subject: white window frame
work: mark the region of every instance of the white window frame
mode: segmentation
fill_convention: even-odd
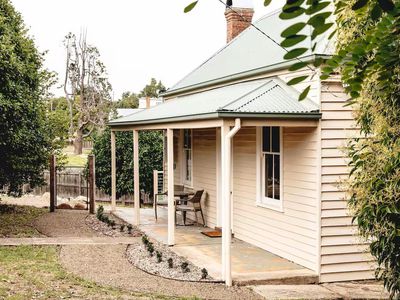
[[[193,130],[191,129],[185,129],[191,131],[190,132],[191,140],[190,139],[191,146],[190,151],[191,153],[191,168],[190,175],[191,179],[189,182],[186,178],[187,171],[186,158],[186,151],[190,150],[189,149],[185,148],[184,137],[185,139],[185,130],[184,128],[182,131],[182,179],[183,185],[192,188],[193,186]]]
[[[262,131],[263,127],[257,127],[256,131],[256,163],[257,181],[256,179],[257,194],[256,205],[281,212],[283,212],[283,178],[283,161],[284,157],[283,144],[283,127],[275,126],[264,126],[267,127],[279,127],[280,137],[280,154],[279,152],[280,160],[280,198],[279,200],[267,197],[266,198],[264,194],[265,188],[265,157],[264,153],[266,154],[270,153],[275,154],[272,152],[263,152],[263,140],[263,135]],[[271,143],[272,146],[272,140]]]

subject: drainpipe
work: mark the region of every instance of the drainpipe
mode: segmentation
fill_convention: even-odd
[[[241,119],[237,118],[235,121],[235,126],[228,132],[224,138],[225,148],[224,146],[225,154],[225,160],[223,177],[225,178],[223,186],[223,212],[225,212],[225,216],[223,219],[224,222],[223,227],[223,242],[223,252],[224,252],[222,256],[224,260],[223,263],[224,278],[227,286],[232,286],[231,257],[231,241],[232,237],[231,226],[232,222],[231,217],[232,204],[231,203],[231,188],[232,184],[231,179],[231,155],[232,139],[235,135],[241,128]]]

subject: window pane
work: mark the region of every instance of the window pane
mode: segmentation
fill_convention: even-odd
[[[263,152],[270,152],[270,127],[263,127],[263,137],[262,135],[263,143]]]
[[[272,186],[273,180],[273,156],[270,154],[266,154],[265,157],[265,197],[272,198],[273,196],[273,184]]]
[[[280,155],[274,155],[274,199],[280,200]]]
[[[279,127],[272,127],[272,152],[280,152],[280,132]]]

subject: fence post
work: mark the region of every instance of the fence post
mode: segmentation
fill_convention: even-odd
[[[153,170],[153,204],[155,201],[156,194],[158,194],[158,172],[157,170]]]
[[[54,212],[55,211],[56,199],[56,177],[55,179],[56,173],[56,161],[55,156],[53,153],[50,157],[50,212]]]
[[[94,214],[95,212],[95,158],[93,154],[92,154],[88,156],[89,160],[89,179],[88,177],[89,183],[89,200],[90,206],[89,204],[90,210],[90,214]]]

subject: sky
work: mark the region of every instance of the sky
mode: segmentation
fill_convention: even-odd
[[[64,38],[69,31],[78,35],[82,29],[87,31],[87,42],[99,49],[102,61],[106,66],[110,82],[113,87],[113,99],[118,100],[124,91],[139,92],[153,77],[162,81],[166,87],[170,87],[226,44],[226,23],[224,15],[225,7],[217,0],[201,0],[192,12],[185,14],[182,9],[194,0],[33,0],[11,0],[17,10],[21,13],[29,32],[40,52],[47,51],[44,67],[59,74],[58,87],[64,81],[66,51],[63,45]],[[255,13],[253,21],[283,5],[283,0],[274,0],[266,9],[263,5],[264,0],[253,0]],[[53,92],[56,96],[63,96],[62,89],[54,87]]]

